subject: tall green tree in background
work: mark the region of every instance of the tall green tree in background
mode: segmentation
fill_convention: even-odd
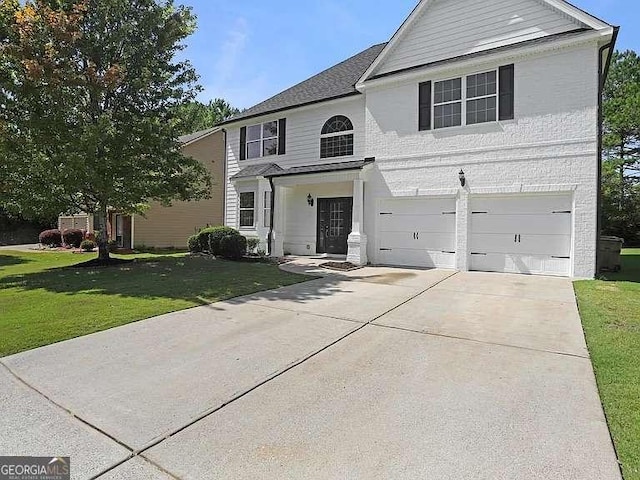
[[[603,160],[603,230],[604,234],[620,236],[631,244],[640,244],[640,59],[636,53],[632,51],[614,53],[610,71],[604,91],[603,108],[604,115]]]
[[[99,231],[99,258],[108,262],[109,254],[106,245],[106,219],[110,209],[131,213],[143,210],[143,205],[153,201],[169,204],[173,201],[206,198],[210,193],[210,179],[200,163],[181,154],[179,141],[181,120],[176,111],[193,101],[198,91],[197,76],[189,62],[176,60],[176,56],[184,47],[183,41],[195,30],[195,19],[189,8],[175,5],[172,0],[30,0],[20,3],[15,0],[0,0],[0,152],[2,159],[0,170],[0,206],[23,216],[41,216],[55,213],[84,211],[96,216]]]
[[[181,106],[178,112],[178,116],[183,120],[180,128],[183,134],[188,134],[203,130],[210,128],[240,112],[240,110],[231,106],[230,103],[223,99],[217,98],[205,104],[197,101]]]

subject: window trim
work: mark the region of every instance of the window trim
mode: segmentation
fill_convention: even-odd
[[[478,125],[497,123],[500,122],[500,74],[499,76],[500,67],[467,73],[463,75],[453,77],[449,77],[432,80],[431,103],[431,107],[432,125],[433,131],[445,130],[455,128],[470,127]],[[467,102],[482,99],[491,98],[496,97],[496,120],[467,124]],[[469,98],[467,96],[467,83],[468,77],[481,74],[492,73],[494,72],[496,76],[496,94],[480,96]],[[435,111],[436,107],[450,104],[461,103],[461,124],[447,127],[437,127]],[[440,103],[436,104],[435,99],[436,84],[439,83],[457,79],[461,79],[461,100]]]
[[[263,206],[263,224],[265,228],[271,228],[271,191],[266,190],[264,191]]]
[[[343,114],[337,114],[332,116],[324,122],[320,131],[320,158],[325,159],[338,158],[354,156],[355,152],[355,127],[352,120],[347,116]],[[322,156],[322,140],[331,138],[340,137],[345,137],[347,136],[351,136],[352,152],[349,154],[344,155]],[[348,120],[351,126],[351,130],[345,130],[336,132],[328,133],[322,133],[325,128],[331,121],[338,117],[343,117]]]
[[[247,190],[238,192],[238,226],[240,230],[250,230],[256,228],[256,204],[257,196],[255,190]],[[242,215],[241,215],[243,211],[253,211],[253,225],[242,225]],[[246,207],[242,207],[241,198],[242,194],[253,194],[253,208]]]
[[[247,136],[245,140],[245,156],[246,160],[254,160],[278,155],[280,144],[279,146],[280,138],[280,120],[274,120],[270,121],[267,121],[257,124],[246,125]],[[264,142],[267,140],[273,140],[276,139],[276,150],[274,154],[270,155],[264,155]],[[268,137],[264,137],[264,124],[276,123],[276,132],[275,136]],[[260,126],[260,138],[255,140],[248,140],[248,131],[253,127],[257,127]],[[260,155],[256,157],[251,157],[249,154],[249,148],[250,144],[254,144],[259,142],[260,146]]]

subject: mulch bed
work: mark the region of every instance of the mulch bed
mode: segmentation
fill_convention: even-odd
[[[332,270],[341,271],[346,272],[361,269],[362,267],[353,264],[349,262],[328,262],[320,265],[320,267]]]

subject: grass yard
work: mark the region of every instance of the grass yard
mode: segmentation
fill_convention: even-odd
[[[72,268],[75,264],[90,260],[93,256],[59,253],[31,253],[0,251],[0,357],[67,339],[84,335],[158,315],[304,281],[307,277],[282,272],[276,266],[258,263],[236,263],[202,257],[190,257],[183,254],[165,255],[147,254],[128,256],[137,260],[129,265],[106,268]]]
[[[640,249],[629,249],[624,251],[622,272],[615,274],[607,274],[606,279],[595,281],[582,281],[574,283],[589,348],[596,374],[600,394],[626,480],[640,480]]]

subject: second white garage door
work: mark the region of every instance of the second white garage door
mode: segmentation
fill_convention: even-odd
[[[572,237],[572,200],[570,195],[514,195],[505,197],[487,198],[478,197],[471,200],[471,229],[470,234],[471,270],[570,276]]]
[[[387,199],[380,203],[377,231],[379,249],[378,254],[378,263],[388,265],[439,268],[455,268],[456,198],[419,198],[417,199]]]

